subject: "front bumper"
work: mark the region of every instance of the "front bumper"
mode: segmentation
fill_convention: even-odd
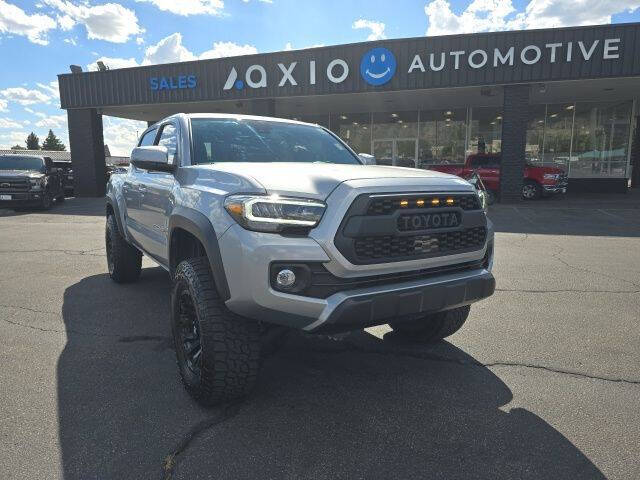
[[[0,192],[1,197],[8,196],[12,198],[8,199],[0,199],[0,208],[8,208],[24,206],[30,206],[39,204],[42,200],[42,196],[43,192]]]
[[[310,237],[293,237],[248,231],[238,225],[233,225],[218,239],[230,292],[230,297],[226,304],[229,309],[241,316],[313,332],[332,332],[352,330],[387,323],[400,316],[422,313],[431,313],[470,304],[493,294],[495,282],[491,273],[493,257],[493,233],[491,228],[487,243],[481,251],[475,252],[476,258],[487,258],[486,266],[480,268],[415,280],[342,291],[323,298],[316,298],[276,291],[271,286],[269,275],[270,265],[274,262],[323,262],[328,268],[332,261],[319,242]],[[341,277],[366,277],[370,272],[353,272]],[[468,259],[450,256],[447,263],[461,262]],[[414,261],[413,269],[421,268]],[[411,270],[405,266],[404,271]]]

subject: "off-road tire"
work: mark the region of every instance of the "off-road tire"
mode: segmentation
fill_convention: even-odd
[[[528,200],[536,200],[541,198],[542,194],[542,188],[540,184],[535,181],[531,180],[525,180],[523,186],[522,191],[522,195],[523,199]]]
[[[120,232],[114,215],[109,215],[106,220],[105,239],[105,244],[109,274],[112,280],[118,283],[127,283],[134,282],[139,279],[141,271],[142,256],[141,252],[127,242]]]
[[[258,323],[239,316],[229,311],[219,297],[206,256],[183,260],[175,270],[171,295],[171,323],[174,339],[178,367],[184,387],[194,399],[205,406],[209,406],[242,398],[250,393],[256,382],[260,365],[260,329]],[[200,353],[196,362],[191,358],[191,365],[188,361],[185,330],[189,331],[191,323],[195,325],[199,342]],[[192,313],[188,319],[182,304],[189,299],[192,303]]]
[[[442,340],[458,331],[463,325],[468,317],[470,310],[470,306],[465,306],[454,309],[424,316],[418,319],[394,323],[390,324],[391,328],[403,337],[410,340],[428,343],[434,343]]]

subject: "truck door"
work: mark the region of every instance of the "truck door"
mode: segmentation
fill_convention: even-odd
[[[144,247],[145,234],[144,233],[144,225],[142,221],[140,185],[146,171],[131,165],[129,170],[124,179],[122,191],[126,208],[125,215],[126,228],[133,239]],[[158,132],[158,128],[154,128],[144,134],[137,146],[146,146],[153,145]]]
[[[145,239],[144,248],[159,261],[168,265],[168,218],[173,202],[172,192],[175,182],[173,172],[153,171],[145,171],[139,187],[140,195],[140,213]],[[169,159],[177,165],[178,157],[177,125],[171,123],[167,123],[160,126],[160,131],[155,144],[166,147],[168,151]]]
[[[499,191],[500,175],[500,157],[496,155],[474,155],[471,159],[470,166],[472,170],[477,171],[487,189],[494,191]]]

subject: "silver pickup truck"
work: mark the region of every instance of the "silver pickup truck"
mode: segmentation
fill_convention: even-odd
[[[339,137],[321,126],[274,118],[216,114],[179,114],[167,118],[146,129],[132,153],[129,172],[111,177],[107,189],[106,249],[109,273],[114,282],[134,282],[140,277],[142,253],[168,271],[171,278],[171,321],[178,366],[185,388],[199,402],[209,405],[245,396],[255,383],[266,339],[277,337],[274,333],[293,328],[314,333],[338,333],[384,324],[413,340],[434,342],[455,333],[466,320],[471,304],[494,293],[492,224],[486,217],[484,198],[468,182],[450,175],[417,169],[367,165]]]

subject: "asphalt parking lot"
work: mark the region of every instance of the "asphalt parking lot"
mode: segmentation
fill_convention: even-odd
[[[265,359],[258,388],[246,402],[210,410],[198,407],[183,390],[178,380],[168,321],[169,280],[165,272],[145,259],[142,278],[136,285],[117,285],[108,280],[103,245],[103,201],[72,199],[48,212],[0,212],[0,443],[0,479],[97,479],[302,478],[335,479],[480,478],[503,479],[526,478],[640,478],[640,202],[543,202],[533,207],[496,206],[490,214],[497,227],[495,274],[499,288],[493,297],[475,306],[465,327],[446,342],[431,346],[402,343],[385,326],[341,338],[291,336],[281,351]]]

